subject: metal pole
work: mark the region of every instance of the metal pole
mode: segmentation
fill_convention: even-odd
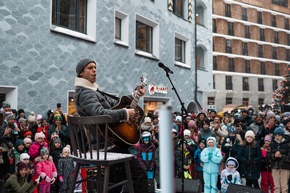
[[[173,144],[171,130],[172,126],[171,121],[172,123],[172,116],[171,112],[170,107],[165,106],[161,106],[159,113],[160,120],[159,123],[159,131],[160,133],[159,138],[160,142],[159,144],[160,170],[160,174],[161,192],[164,193],[174,193],[175,191],[175,187],[173,167],[174,160],[173,157]]]

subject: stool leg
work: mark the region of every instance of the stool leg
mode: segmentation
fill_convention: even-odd
[[[109,165],[105,167],[104,177],[103,192],[103,193],[107,193],[108,192],[109,184],[110,169],[110,165]]]
[[[127,175],[128,185],[128,189],[129,193],[134,193],[133,186],[132,178],[131,173],[129,162],[130,161],[126,161],[125,163],[126,177]]]
[[[77,163],[76,164],[74,172],[74,175],[72,180],[72,184],[69,189],[69,192],[72,193],[73,193],[75,188],[76,182],[80,167],[80,165],[81,164]]]

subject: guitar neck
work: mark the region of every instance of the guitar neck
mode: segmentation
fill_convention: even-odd
[[[130,105],[130,108],[135,109],[136,109],[136,107],[138,103],[140,96],[139,94],[135,93],[134,97]]]

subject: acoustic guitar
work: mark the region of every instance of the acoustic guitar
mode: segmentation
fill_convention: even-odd
[[[126,143],[122,145],[129,145],[131,146],[135,144],[139,141],[140,137],[140,125],[142,120],[144,116],[144,111],[137,105],[139,100],[140,96],[137,91],[136,93],[135,91],[135,97],[134,95],[133,100],[127,96],[123,96],[119,101],[119,103],[115,106],[110,109],[119,109],[128,108],[135,109],[135,114],[134,118],[127,121],[109,125],[109,129],[117,138],[121,140],[121,143]],[[141,83],[140,87],[144,88],[147,84],[147,80],[143,75],[140,79]],[[115,142],[113,142],[115,145],[120,146],[120,144]]]

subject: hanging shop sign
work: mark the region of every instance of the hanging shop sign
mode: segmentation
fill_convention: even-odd
[[[168,93],[168,89],[167,87],[159,86],[155,86],[154,84],[150,84],[149,87],[149,94],[152,95],[155,93],[167,94]]]

